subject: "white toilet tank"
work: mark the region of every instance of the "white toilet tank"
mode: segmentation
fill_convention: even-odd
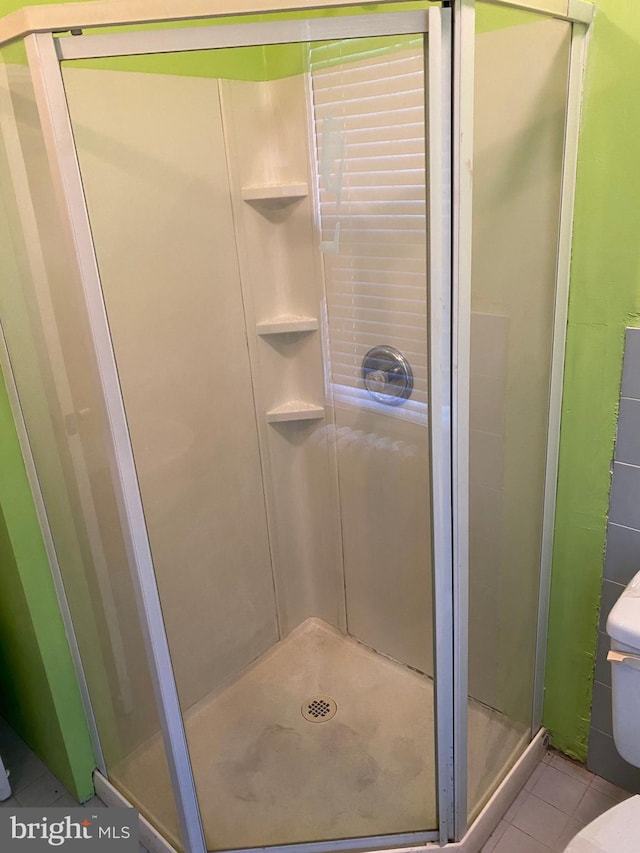
[[[612,609],[607,621],[607,632],[611,639],[611,650],[608,657],[612,667],[612,700],[614,740],[618,751],[625,760],[634,765],[640,767],[640,573],[639,571],[626,588]]]

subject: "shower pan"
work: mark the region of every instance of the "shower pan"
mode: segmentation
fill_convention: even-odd
[[[34,7],[0,20],[1,323],[0,354],[92,732],[101,796],[138,807],[157,848],[200,852],[268,848],[315,852],[448,845],[479,850],[542,748],[541,703],[581,74],[591,6],[578,0],[380,4],[290,3],[285,7],[193,0],[164,4],[95,2]]]

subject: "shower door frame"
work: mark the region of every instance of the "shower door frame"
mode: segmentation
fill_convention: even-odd
[[[454,199],[452,233],[452,412],[453,586],[454,731],[456,747],[454,751],[454,777],[467,779],[468,763],[467,725],[469,614],[469,444],[471,315],[473,204],[475,48],[476,33],[475,18],[476,0],[452,0],[453,19],[452,112],[452,190]],[[524,10],[570,23],[571,30],[558,233],[548,417],[535,647],[535,661],[531,716],[531,743],[542,727],[545,669],[554,535],[566,340],[571,264],[572,235],[583,89],[589,42],[595,7],[587,0],[482,0],[485,4]],[[467,790],[457,786],[453,819],[455,838],[460,840],[468,828]]]
[[[25,43],[47,154],[64,224],[72,233],[88,318],[98,359],[102,392],[107,406],[120,495],[121,524],[132,556],[133,579],[182,835],[186,853],[206,853],[206,846],[182,713],[171,662],[124,405],[102,291],[99,271],[60,66],[62,60],[208,49],[390,35],[423,34],[425,45],[425,113],[428,243],[427,287],[429,335],[429,426],[433,571],[434,697],[437,809],[438,829],[353,839],[272,846],[259,850],[321,852],[343,849],[375,849],[438,842],[443,845],[455,836],[454,815],[460,812],[455,790],[465,799],[466,779],[454,776],[453,675],[453,537],[451,463],[451,183],[451,11],[436,5],[427,10],[272,22],[225,24],[218,26],[55,38],[52,32],[29,33]]]

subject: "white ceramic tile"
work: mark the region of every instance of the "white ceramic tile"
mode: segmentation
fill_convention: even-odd
[[[532,789],[532,793],[548,803],[552,804],[568,815],[572,815],[587,790],[587,784],[562,772],[552,765],[547,765]]]
[[[590,786],[575,811],[574,817],[587,823],[593,820],[601,814],[616,805],[617,801]]]
[[[524,791],[531,791],[535,785],[545,769],[546,765],[542,760],[537,766],[525,784],[523,788]]]
[[[482,848],[480,853],[492,853],[500,840],[509,826],[509,824],[503,819],[498,825],[483,847]]]
[[[515,817],[512,824],[538,841],[549,846],[556,842],[562,833],[569,819],[568,815],[554,806],[532,794],[527,794],[526,798]]]
[[[540,842],[513,826],[509,826],[505,831],[502,837],[494,849],[493,853],[549,853],[549,847]]]
[[[15,793],[16,798],[21,806],[45,807],[50,805],[65,792],[64,788],[56,777],[48,770],[43,774],[30,784]]]
[[[524,790],[519,793],[505,814],[503,819],[508,823],[512,823],[519,810],[527,798],[528,792]]]
[[[562,832],[551,849],[559,853],[563,853],[567,845],[582,828],[586,825],[586,823],[575,818],[569,818]]]
[[[582,782],[587,785],[591,782],[594,776],[583,764],[572,760],[558,753],[549,752],[549,764],[556,769]]]
[[[617,802],[620,802],[632,796],[629,792],[613,784],[607,780],[594,775],[591,787],[597,791],[604,794]]]

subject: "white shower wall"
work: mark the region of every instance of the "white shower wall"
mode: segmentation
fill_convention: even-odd
[[[310,56],[318,186],[318,207],[328,315],[328,340],[331,386],[334,403],[348,620],[349,632],[373,647],[426,673],[432,673],[432,618],[427,389],[428,374],[424,65],[424,48],[420,37],[404,37],[362,46],[343,44],[339,62],[335,44],[312,46]],[[361,362],[369,349],[380,344],[395,347],[411,364],[414,385],[410,398],[398,407],[375,402],[362,387]]]
[[[312,196],[311,140],[308,132],[306,75],[299,75],[261,82],[223,80],[220,84],[231,190],[256,405],[256,416],[262,449],[262,460],[281,636],[285,636],[308,617],[315,616],[344,631],[346,625],[335,451],[332,438],[333,411],[326,396],[325,375],[326,352],[323,343],[324,299],[322,269]],[[318,419],[268,422],[266,414],[297,403],[318,407]],[[304,317],[317,328],[299,332],[281,333],[275,323]],[[277,199],[278,193],[298,193]],[[252,198],[264,194],[275,198]]]
[[[311,615],[320,618],[405,663],[431,673],[431,595],[428,484],[428,443],[426,423],[408,421],[382,406],[373,409],[333,402],[328,364],[332,354],[331,290],[332,276],[324,274],[320,229],[314,204],[315,154],[308,74],[264,82],[246,82],[66,67],[64,77],[137,467],[169,641],[183,707],[187,708],[235,677],[252,660]],[[266,414],[293,400],[324,408],[324,418],[269,424]],[[319,329],[289,334],[263,334],[257,326],[291,316],[317,319]],[[308,194],[294,201],[247,200],[256,187],[305,187]],[[426,371],[426,353],[411,355],[418,377]],[[417,303],[414,324],[427,330],[423,303]]]
[[[182,704],[188,708],[278,640],[278,632],[250,372],[227,175],[217,81],[206,79],[68,69],[64,75],[110,325],[135,457],[163,611]]]

